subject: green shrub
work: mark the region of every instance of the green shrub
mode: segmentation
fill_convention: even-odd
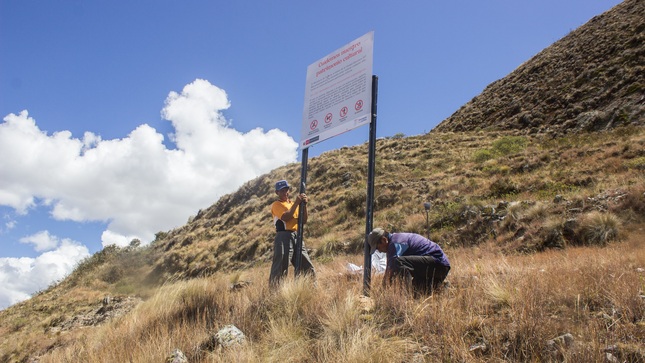
[[[481,163],[489,160],[494,158],[495,157],[494,153],[490,150],[486,149],[482,149],[475,152],[474,157],[475,162]]]
[[[525,137],[517,136],[506,136],[494,141],[491,148],[479,150],[474,153],[474,158],[475,162],[483,162],[498,157],[517,153],[525,149],[529,141]]]
[[[518,136],[507,136],[493,142],[492,148],[494,153],[498,155],[505,155],[514,154],[519,152],[525,149],[526,145],[528,144],[528,140],[524,137]]]
[[[639,157],[637,158],[636,158],[626,162],[625,165],[626,166],[631,169],[644,170],[645,170],[645,157]]]

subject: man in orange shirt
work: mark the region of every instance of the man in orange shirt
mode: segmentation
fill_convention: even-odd
[[[308,197],[303,193],[299,194],[293,202],[289,197],[290,186],[286,180],[281,180],[275,183],[275,189],[278,199],[272,203],[271,210],[274,224],[276,228],[276,235],[274,241],[274,247],[273,258],[269,280],[271,286],[276,286],[283,278],[287,276],[288,271],[289,261],[295,266],[296,257],[294,253],[297,235],[299,207],[302,201],[305,205],[308,201]],[[315,276],[315,271],[307,252],[303,242],[302,246],[300,271]],[[307,209],[303,208],[302,220],[305,224],[308,218]]]

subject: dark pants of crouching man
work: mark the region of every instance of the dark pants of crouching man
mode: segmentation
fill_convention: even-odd
[[[298,233],[290,231],[281,231],[276,233],[274,241],[274,250],[271,270],[269,280],[271,286],[276,286],[288,273],[289,261],[295,268],[296,256],[294,252]],[[310,274],[311,276],[315,276],[315,271],[307,252],[303,241],[302,250],[300,272],[304,274]]]
[[[429,293],[433,290],[439,288],[447,276],[450,270],[450,266],[445,266],[441,264],[431,256],[401,256],[396,258],[396,263],[399,270],[393,274],[393,277],[398,277],[409,283],[410,281],[415,292]]]

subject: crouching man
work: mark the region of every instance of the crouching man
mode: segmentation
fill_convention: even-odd
[[[396,278],[400,278],[404,281],[411,284],[415,292],[422,293],[430,293],[442,285],[450,270],[450,263],[447,257],[439,245],[418,234],[412,233],[390,233],[380,228],[375,228],[368,236],[372,254],[375,250],[386,253],[387,264],[383,282],[388,285]]]

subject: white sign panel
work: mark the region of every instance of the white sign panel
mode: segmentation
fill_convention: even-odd
[[[312,145],[347,131],[369,123],[371,119],[371,101],[373,50],[373,32],[370,32],[333,52],[309,66],[307,72],[303,118],[300,145],[301,149],[307,148]]]

